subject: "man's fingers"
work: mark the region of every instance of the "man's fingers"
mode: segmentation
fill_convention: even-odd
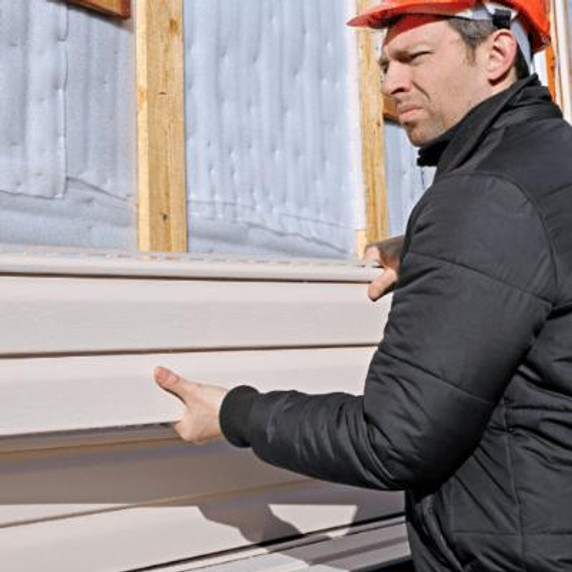
[[[187,386],[189,382],[186,381],[177,374],[170,370],[164,367],[156,367],[154,371],[154,376],[155,380],[160,387],[178,397],[184,401],[187,393]]]
[[[382,274],[371,282],[368,288],[368,296],[373,302],[380,298],[394,285],[397,280],[397,273],[392,268],[386,268]]]
[[[367,246],[362,259],[363,262],[376,263],[379,265],[381,256],[378,247],[374,245]]]
[[[403,248],[404,240],[403,236],[394,237],[377,242],[368,244],[366,247],[363,258],[364,262],[376,262],[381,266],[385,268],[391,268],[398,271],[399,269],[401,253]]]

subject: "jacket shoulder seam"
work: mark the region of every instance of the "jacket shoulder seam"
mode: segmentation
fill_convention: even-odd
[[[520,192],[533,208],[541,224],[547,244],[549,249],[551,260],[552,276],[556,293],[560,291],[556,260],[556,256],[553,244],[549,234],[546,222],[536,201],[524,187],[510,177],[503,173],[487,171],[480,171],[469,173],[451,173],[444,176],[441,180],[451,179],[464,177],[485,178],[494,179],[508,183]]]
[[[414,255],[435,260],[454,266],[458,267],[485,277],[499,284],[517,291],[525,295],[532,297],[545,304],[552,306],[552,301],[544,297],[529,291],[523,289],[516,285],[504,281],[496,277],[490,275],[483,271],[461,263],[450,260],[446,258],[410,250],[407,254],[410,255]]]
[[[472,399],[490,407],[495,405],[495,402],[486,399],[473,394],[465,389],[422,367],[405,358],[394,355],[383,347],[383,341],[379,350],[379,351],[392,359],[406,364],[411,367],[428,375],[437,381],[448,386],[452,389],[466,395]]]

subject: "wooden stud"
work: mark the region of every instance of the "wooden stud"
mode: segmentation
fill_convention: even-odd
[[[139,242],[139,249],[144,251],[187,252],[187,221],[185,167],[184,88],[183,0],[139,0],[137,4],[137,22],[136,26],[137,46],[138,128]]]
[[[106,14],[123,18],[129,18],[131,15],[131,0],[66,0],[70,3],[90,9]]]
[[[548,46],[545,53],[547,71],[548,87],[554,101],[557,102],[556,75],[556,59],[554,49],[552,46]]]
[[[552,4],[551,19],[551,30],[553,42],[553,46],[556,62],[555,68],[556,100],[562,110],[564,117],[567,121],[572,122],[572,80],[571,78],[572,70],[570,47],[569,18],[567,4],[564,0],[553,0]]]
[[[384,95],[384,117],[389,120],[397,122],[398,120],[397,113],[394,100],[390,97]]]
[[[375,36],[369,31],[358,31],[358,44],[360,64],[360,95],[362,138],[362,156],[363,172],[366,195],[366,231],[365,242],[369,243],[379,241],[389,236],[389,223],[388,218],[385,161],[384,122],[384,100],[380,88],[380,75],[375,43]],[[357,0],[358,13],[363,11],[369,7],[369,0]]]
[[[546,50],[546,56],[548,87],[555,103],[559,98],[559,90],[557,76],[557,45],[558,41],[555,17],[555,8],[554,1],[550,0],[550,31],[552,43]]]

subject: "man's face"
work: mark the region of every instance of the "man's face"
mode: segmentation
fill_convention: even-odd
[[[426,144],[457,124],[471,109],[490,95],[490,87],[487,80],[485,59],[477,48],[476,57],[472,57],[459,34],[445,20],[429,16],[413,15],[401,18],[388,30],[380,63],[384,77],[382,85],[382,93],[394,99],[399,121],[404,127],[411,142],[417,146]]]

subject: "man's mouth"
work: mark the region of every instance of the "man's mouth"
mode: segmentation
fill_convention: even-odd
[[[415,112],[421,110],[420,106],[414,105],[405,105],[401,106],[397,106],[396,111],[399,118],[400,118],[413,112]]]

